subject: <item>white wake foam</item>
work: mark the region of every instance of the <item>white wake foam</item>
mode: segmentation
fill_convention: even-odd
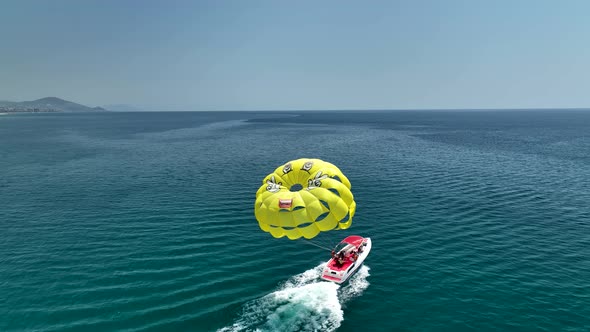
[[[243,306],[240,316],[232,326],[222,328],[218,332],[241,331],[333,331],[339,327],[344,317],[342,305],[353,298],[362,294],[369,284],[366,279],[369,275],[369,268],[364,266],[354,275],[344,287],[338,285],[334,283],[323,281],[319,278],[324,267],[325,263],[288,279],[278,290],[263,297],[249,302]]]

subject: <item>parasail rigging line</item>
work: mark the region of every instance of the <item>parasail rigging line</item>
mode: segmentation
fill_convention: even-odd
[[[332,249],[330,248],[325,247],[315,243],[312,241],[308,239],[307,238],[305,242],[309,244],[313,245],[317,247],[328,251],[332,251]]]

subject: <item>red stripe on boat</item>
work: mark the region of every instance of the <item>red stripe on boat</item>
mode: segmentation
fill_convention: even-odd
[[[340,281],[343,279],[339,278],[338,278],[327,275],[323,274],[325,275],[322,275],[322,278],[329,279],[335,281]]]

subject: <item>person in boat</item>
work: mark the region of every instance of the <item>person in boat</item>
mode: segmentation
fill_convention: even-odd
[[[357,251],[353,251],[351,257],[353,262],[356,262],[357,258],[358,260],[358,255]]]
[[[337,261],[340,266],[342,266],[344,263],[344,259],[345,257],[344,252],[340,251],[338,254]]]

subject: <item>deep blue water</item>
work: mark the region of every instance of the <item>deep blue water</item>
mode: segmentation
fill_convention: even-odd
[[[332,331],[590,331],[590,111],[560,110],[517,111],[278,112],[25,114],[0,116],[0,331]],[[284,162],[303,157],[319,158],[334,163],[349,177],[358,207],[351,229],[321,234],[315,242],[330,246],[351,233],[372,237],[374,247],[363,268],[345,287],[317,280],[320,268],[330,253],[304,242],[273,238],[259,229],[253,214],[254,195],[264,177]]]

